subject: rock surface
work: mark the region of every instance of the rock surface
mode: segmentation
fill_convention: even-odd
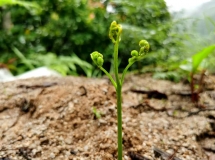
[[[117,131],[116,94],[114,88],[107,79],[98,79],[79,77],[42,77],[3,83],[0,83],[0,158],[9,158],[13,160],[49,160],[53,159],[60,160],[113,160],[117,159]],[[212,156],[215,149],[214,143],[215,139],[213,126],[215,117],[214,104],[215,99],[214,77],[210,77],[206,83],[206,90],[201,95],[200,103],[205,105],[205,108],[199,108],[191,102],[189,95],[189,88],[188,84],[176,84],[168,81],[160,80],[155,80],[146,75],[131,75],[126,78],[123,90],[123,134],[124,160],[129,160],[134,159],[130,153],[136,154],[143,158],[151,160],[161,159],[161,155],[157,155],[153,152],[157,147],[167,154],[171,155],[177,160],[207,160]],[[93,111],[93,106],[102,117],[97,119]],[[163,159],[168,160],[170,158],[163,153]]]

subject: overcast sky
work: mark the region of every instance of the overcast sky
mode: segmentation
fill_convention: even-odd
[[[211,0],[165,0],[168,7],[169,7],[170,11],[179,11],[183,9],[190,10],[191,10],[201,5],[202,4],[207,2]]]

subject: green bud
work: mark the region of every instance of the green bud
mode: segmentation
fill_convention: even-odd
[[[113,21],[110,26],[109,33],[109,38],[113,41],[111,42],[116,43],[117,37],[118,35],[119,37],[119,41],[120,39],[120,35],[122,31],[122,26],[116,23],[118,22],[114,21]]]
[[[141,47],[145,47],[149,49],[149,43],[145,40],[141,40],[139,43],[140,48]]]
[[[134,56],[138,56],[138,51],[134,50],[131,51],[131,56],[133,57]]]
[[[146,40],[141,40],[139,43],[140,48],[141,46],[139,54],[142,55],[142,54],[146,54],[149,50],[150,45],[149,44]]]
[[[98,52],[96,51],[90,54],[91,55],[91,59],[94,60],[96,60],[98,56]]]
[[[117,27],[117,22],[115,21],[114,20],[111,24],[110,28],[114,28]]]
[[[90,54],[91,58],[96,65],[98,66],[102,66],[104,61],[103,59],[103,55],[100,53],[96,51]]]
[[[100,53],[98,53],[98,57],[102,57],[103,59],[103,55]]]
[[[104,60],[102,57],[98,57],[97,60],[97,64],[100,68],[103,64],[104,62]]]

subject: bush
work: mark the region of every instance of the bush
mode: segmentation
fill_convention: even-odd
[[[104,54],[105,64],[106,69],[111,67],[112,45],[106,32],[108,29],[111,22],[115,20],[123,24],[124,32],[122,36],[125,40],[122,44],[119,53],[125,55],[121,61],[121,65],[120,68],[124,68],[127,64],[127,60],[130,55],[131,48],[135,48],[135,44],[139,42],[140,39],[147,39],[151,45],[152,51],[158,53],[157,55],[161,58],[166,58],[166,55],[169,55],[170,47],[168,46],[174,46],[178,43],[168,41],[170,32],[172,26],[170,25],[171,19],[164,0],[159,0],[149,1],[151,0],[140,1],[136,0],[132,1],[124,0],[110,1],[105,1],[102,3],[98,0],[62,0],[42,0],[40,1],[36,1],[44,10],[39,14],[32,13],[27,10],[17,6],[1,8],[0,14],[1,18],[0,36],[0,49],[3,54],[7,54],[9,58],[14,57],[14,53],[11,47],[16,47],[28,58],[31,54],[50,53],[54,53],[59,56],[60,55],[69,56],[74,53],[84,61],[91,61],[90,58],[89,53],[96,49]],[[155,63],[155,57],[151,57],[144,63]],[[114,12],[107,12],[106,7],[112,7]],[[3,24],[7,21],[11,23],[5,28]],[[163,46],[165,42],[168,42],[164,48]]]

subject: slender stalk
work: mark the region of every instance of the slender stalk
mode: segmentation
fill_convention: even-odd
[[[108,77],[114,86],[116,90],[117,89],[117,85],[113,78],[112,77],[103,67],[99,67]]]
[[[117,129],[118,137],[118,160],[122,160],[123,154],[122,136],[122,98],[121,94],[122,90],[122,86],[120,85],[118,85],[117,88],[116,92],[117,90],[117,121],[118,131]]]
[[[117,87],[116,86],[117,100],[117,121],[118,125],[117,123],[118,129],[117,128],[118,140],[118,160],[122,160],[123,153],[122,136],[122,103],[121,105],[122,101],[121,92],[122,86],[121,82],[119,78],[118,69],[118,49],[119,41],[121,33],[120,32],[122,31],[119,31],[119,33],[117,35],[116,41],[114,45],[114,69],[116,81]]]
[[[123,72],[121,79],[121,84],[123,84],[126,73],[129,68],[134,62],[130,63],[129,63],[123,71]]]

